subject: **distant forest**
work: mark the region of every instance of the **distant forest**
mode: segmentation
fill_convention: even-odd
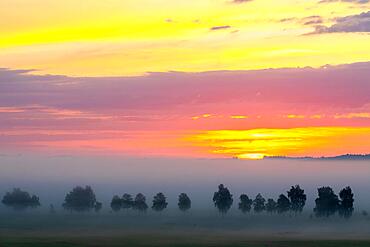
[[[257,214],[264,212],[271,214],[279,214],[294,213],[294,215],[300,214],[303,210],[306,204],[307,197],[304,190],[298,185],[294,185],[284,194],[280,194],[276,200],[271,198],[265,199],[260,193],[253,199],[245,194],[241,194],[237,205],[239,210],[245,214],[253,212]],[[328,217],[337,214],[342,217],[349,218],[352,216],[354,209],[354,195],[350,187],[346,187],[339,191],[338,196],[331,187],[321,187],[317,189],[317,197],[315,200],[315,206],[313,210],[316,217]],[[132,210],[144,213],[148,210],[150,206],[153,211],[161,212],[167,208],[168,204],[166,196],[160,192],[154,196],[150,205],[148,205],[146,198],[141,192],[134,196],[125,192],[122,196],[114,195],[109,206],[112,212]],[[104,205],[97,200],[93,189],[89,186],[82,187],[78,186],[67,193],[62,205],[63,209],[72,212],[87,212],[91,211],[100,212]],[[2,199],[2,203],[6,206],[18,210],[23,210],[29,208],[36,208],[41,205],[39,197],[31,194],[16,187],[12,192],[7,192]],[[226,215],[232,206],[234,202],[233,196],[227,187],[221,183],[213,195],[213,204],[220,214]],[[186,193],[181,193],[178,197],[178,209],[184,212],[191,210],[192,201]],[[55,213],[54,205],[50,205],[50,212]]]

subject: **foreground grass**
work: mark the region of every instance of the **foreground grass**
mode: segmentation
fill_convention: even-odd
[[[9,214],[0,214],[0,247],[116,247],[120,246],[129,247],[240,247],[359,247],[370,246],[370,231],[369,227],[370,219],[362,217],[346,220],[333,218],[325,219],[312,219],[305,215],[301,215],[297,217],[290,217],[255,215],[246,216],[242,215],[228,215],[228,217],[219,217],[219,215],[192,214],[170,215],[149,214],[144,216],[121,214],[101,214],[97,215],[81,214],[58,214],[54,215],[42,214]]]
[[[135,247],[213,247],[292,247],[364,247],[370,246],[370,241],[326,241],[322,240],[316,241],[270,241],[256,240],[252,241],[236,240],[229,240],[215,241],[203,239],[192,239],[172,238],[137,236],[136,237],[114,238],[56,238],[58,239],[52,238],[4,238],[0,239],[0,246],[3,247],[60,247],[101,247],[99,246],[110,247],[124,246]]]

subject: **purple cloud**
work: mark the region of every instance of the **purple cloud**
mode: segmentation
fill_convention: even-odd
[[[211,31],[213,31],[227,29],[231,28],[231,26],[227,25],[223,25],[225,26],[215,26],[210,28]]]
[[[254,1],[252,0],[233,0],[232,3],[234,3],[239,4]]]
[[[336,18],[335,23],[329,27],[321,25],[316,26],[314,31],[313,34],[329,33],[346,32],[370,32],[370,11],[366,12],[364,12],[358,15],[353,15],[344,17]]]
[[[370,85],[368,81],[370,77],[370,62],[325,67],[316,69],[310,68],[275,69],[242,71],[222,71],[195,73],[170,72],[166,73],[152,73],[146,76],[132,77],[108,77],[94,78],[55,76],[48,75],[40,76],[26,74],[27,71],[8,70],[0,69],[0,107],[44,106],[50,108],[72,109],[84,111],[98,111],[119,110],[123,111],[136,110],[162,110],[182,106],[225,102],[233,100],[256,101],[256,92],[261,92],[265,100],[295,103],[343,105],[347,107],[355,105],[360,106],[370,102]]]
[[[340,2],[354,3],[357,4],[365,4],[370,2],[370,0],[322,0],[318,2],[321,3],[325,3]]]

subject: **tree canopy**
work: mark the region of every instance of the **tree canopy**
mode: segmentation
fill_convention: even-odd
[[[277,202],[277,209],[278,213],[284,213],[290,210],[291,207],[291,203],[289,199],[285,195],[281,194],[278,199]]]
[[[241,210],[241,212],[245,213],[250,212],[251,208],[252,208],[253,200],[249,198],[246,194],[242,194],[241,196],[240,194],[240,198],[239,196],[240,201],[238,205],[239,210]]]
[[[354,203],[354,195],[351,188],[348,186],[340,191],[339,196],[341,201],[340,202],[339,213],[342,217],[347,218],[351,217],[354,209],[353,207]]]
[[[121,201],[121,205],[122,209],[128,209],[132,207],[134,202],[133,203],[133,199],[131,195],[127,193],[125,193],[122,197]]]
[[[191,207],[191,201],[187,194],[186,193],[182,193],[179,195],[178,202],[178,206],[180,210],[185,212],[186,211],[190,209]]]
[[[265,203],[266,201],[261,194],[258,194],[254,200],[253,203],[253,208],[256,213],[259,213],[265,210]]]
[[[331,187],[320,187],[322,188],[318,188],[318,197],[315,201],[316,207],[315,205],[314,211],[317,217],[328,217],[334,214],[338,210],[339,206],[339,202],[340,202],[337,195],[336,195]]]
[[[268,199],[266,205],[265,204],[266,210],[267,212],[272,213],[276,212],[277,208],[277,202],[276,202],[272,199]]]
[[[28,192],[24,191],[23,191],[19,188],[14,188],[12,192],[7,192],[4,196],[2,200],[2,203],[7,206],[12,208],[21,210],[24,209],[29,208],[33,208],[37,207],[41,205],[39,199],[40,198],[35,195],[31,196]]]
[[[141,211],[139,212],[144,212],[148,209],[148,205],[147,205],[145,196],[143,194],[139,193],[135,196],[135,198],[133,204],[133,209],[136,210]]]
[[[228,189],[222,184],[221,183],[218,187],[218,191],[214,193],[213,200],[215,206],[219,211],[222,214],[226,214],[229,209],[231,208],[233,201],[232,195]]]
[[[96,197],[94,192],[90,186],[87,186],[84,188],[80,186],[77,186],[65,196],[65,199],[63,205],[64,209],[72,211],[79,211],[77,212],[89,211],[95,208],[97,202]]]
[[[298,212],[302,212],[303,209],[305,205],[307,197],[303,189],[301,189],[299,185],[295,185],[297,186],[292,186],[290,190],[287,193],[291,203],[291,210],[297,213]]]
[[[153,200],[152,209],[156,211],[162,211],[166,208],[168,204],[166,200],[166,198],[163,193],[158,193],[154,196]]]
[[[113,197],[110,204],[111,208],[114,212],[118,212],[121,208],[122,202],[120,197],[116,195],[114,196]]]

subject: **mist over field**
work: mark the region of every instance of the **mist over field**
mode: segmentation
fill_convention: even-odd
[[[30,239],[36,243],[44,244],[69,243],[79,246],[90,246],[92,242],[98,246],[228,246],[257,241],[254,246],[260,246],[261,241],[272,241],[270,246],[299,246],[294,241],[308,241],[299,243],[300,246],[316,246],[314,241],[335,240],[339,242],[328,242],[326,246],[366,246],[370,233],[369,229],[370,217],[362,212],[370,209],[370,166],[367,161],[278,160],[265,160],[253,161],[229,159],[165,159],[116,157],[50,156],[21,155],[17,156],[1,156],[0,191],[1,196],[14,187],[19,187],[39,196],[42,206],[37,209],[19,211],[0,205],[0,236],[2,243],[26,245]],[[277,199],[278,195],[287,191],[294,184],[300,184],[307,195],[307,203],[302,214],[287,213],[277,214],[249,212],[243,215],[238,209],[239,195],[244,192],[253,198],[260,192],[266,199],[271,198]],[[313,209],[318,187],[331,186],[337,194],[346,185],[352,186],[355,197],[355,208],[352,218],[346,219],[336,216],[318,218],[314,216]],[[154,194],[161,191],[167,196],[169,205],[163,212],[156,212],[149,208],[145,214],[131,209],[112,212],[110,202],[113,196],[128,193],[134,195],[139,192],[144,193],[150,208]],[[91,185],[99,201],[103,202],[103,208],[101,212],[80,213],[63,210],[62,205],[65,195],[76,185]],[[219,183],[223,183],[230,189],[234,199],[233,206],[226,215],[221,215],[213,205],[212,197]],[[183,192],[187,193],[192,201],[191,210],[182,213],[177,206],[178,195]],[[52,214],[48,206],[52,203],[56,211]]]
[[[149,205],[156,192],[163,192],[168,199],[168,210],[177,208],[178,195],[183,192],[187,193],[192,201],[192,210],[204,210],[215,211],[212,200],[213,193],[217,190],[218,184],[223,183],[228,187],[233,195],[234,203],[231,211],[236,210],[240,194],[245,193],[252,199],[260,192],[266,199],[270,198],[277,199],[280,193],[285,193],[293,185],[299,184],[305,191],[307,195],[306,211],[311,212],[314,206],[314,201],[317,196],[317,188],[323,186],[331,186],[337,194],[344,186],[351,186],[355,196],[355,210],[370,210],[370,165],[368,161],[283,160],[256,160],[258,161],[227,159],[181,159],[159,158],[138,158],[114,156],[45,156],[29,155],[9,155],[0,157],[0,196],[15,187],[19,187],[39,196],[41,204],[47,209],[52,202],[57,209],[61,209],[65,194],[77,185],[91,185],[95,192],[98,200],[103,202],[103,210],[109,210],[110,201],[114,195],[143,193],[146,197]]]

